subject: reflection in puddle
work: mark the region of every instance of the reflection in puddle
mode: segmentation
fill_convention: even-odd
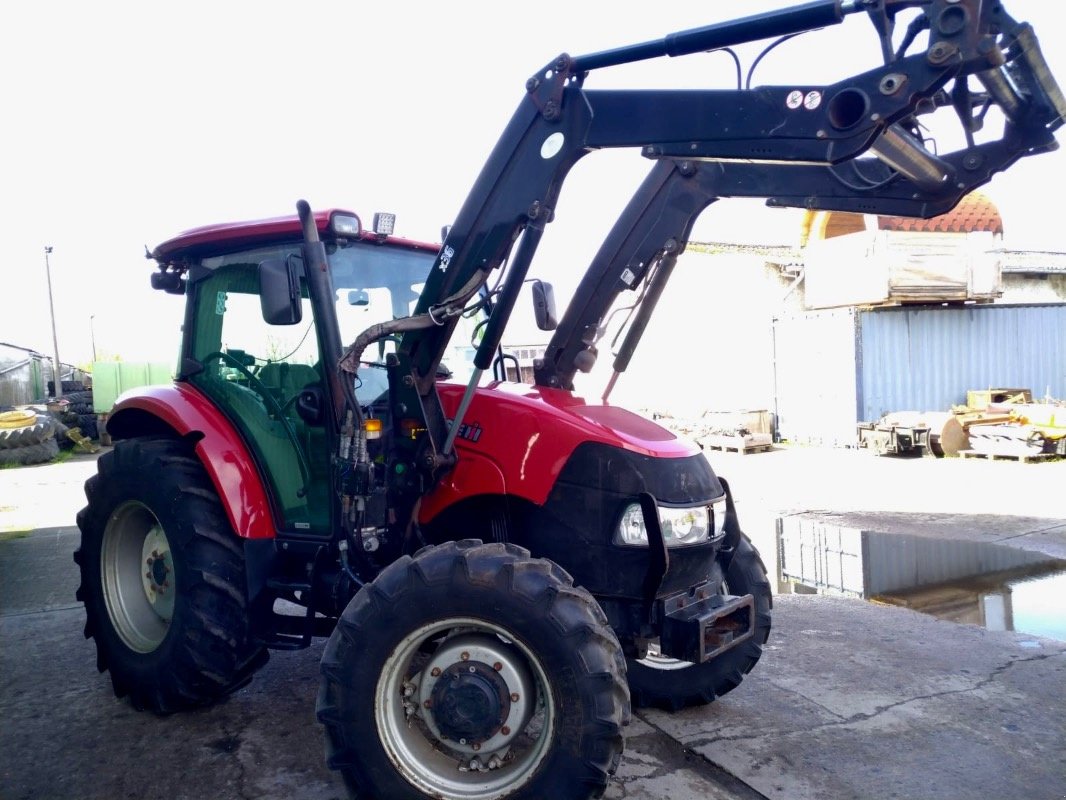
[[[976,624],[992,630],[1011,630],[1066,641],[1066,562],[1038,553],[985,543],[866,531],[799,517],[781,518],[778,534],[778,575],[783,592],[836,594],[898,605],[954,622]]]

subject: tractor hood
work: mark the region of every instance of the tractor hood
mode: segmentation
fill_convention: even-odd
[[[641,456],[666,459],[689,458],[702,452],[695,443],[678,437],[664,428],[625,409],[603,404],[591,404],[567,391],[511,383],[497,382],[478,389],[466,414],[456,442],[460,457],[458,466],[430,496],[428,506],[437,505],[432,500],[445,501],[450,489],[465,494],[470,492],[468,470],[477,469],[486,481],[485,492],[505,491],[541,505],[547,498],[556,479],[578,446],[589,442],[614,447]],[[444,412],[451,418],[457,410],[464,386],[443,383],[439,385]]]

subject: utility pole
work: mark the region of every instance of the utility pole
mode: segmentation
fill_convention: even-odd
[[[44,249],[49,297],[50,314],[54,349],[53,373],[54,381],[54,399],[62,399],[63,395],[61,373],[58,344],[55,321],[53,297],[50,270],[49,256],[53,250],[53,246],[45,246]]]
[[[95,315],[90,315],[90,331],[93,363],[95,364],[97,357],[96,349],[95,344],[95,337],[94,326],[93,322],[95,318]]]

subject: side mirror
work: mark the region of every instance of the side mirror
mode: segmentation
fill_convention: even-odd
[[[532,293],[534,305],[535,320],[538,328],[543,331],[551,331],[556,329],[558,325],[553,288],[551,284],[536,279],[532,284]]]
[[[297,263],[292,255],[285,259],[276,258],[265,260],[259,264],[259,283],[262,314],[264,321],[271,325],[290,325],[299,323],[302,319],[302,310]]]
[[[172,294],[184,294],[185,290],[186,282],[178,272],[170,271],[162,271],[151,274],[151,285],[153,289],[160,290]]]
[[[369,306],[370,302],[369,293],[365,290],[350,290],[348,293],[348,301],[349,305],[362,307]]]

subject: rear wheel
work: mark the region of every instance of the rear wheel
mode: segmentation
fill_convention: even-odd
[[[661,656],[654,645],[644,659],[627,658],[627,674],[634,707],[656,707],[671,711],[707,704],[737,687],[758,661],[770,630],[772,595],[765,568],[756,549],[742,533],[725,574],[727,591],[734,595],[752,594],[755,602],[755,636],[701,665]]]
[[[568,800],[601,796],[620,759],[630,709],[620,646],[596,601],[557,566],[514,546],[472,540],[432,547],[392,564],[350,602],[324,652],[317,714],[326,727],[328,763],[340,771],[355,798],[451,798],[458,800],[501,800],[505,798],[548,798]]]
[[[208,704],[245,684],[255,669],[266,661],[266,651],[252,640],[246,595],[243,546],[229,525],[216,492],[199,461],[185,442],[166,438],[143,438],[120,441],[98,460],[98,474],[87,481],[85,489],[89,504],[77,516],[83,539],[74,557],[80,567],[82,584],[77,593],[86,610],[85,636],[96,640],[98,670],[110,670],[115,696],[127,696],[136,708],[166,713]]]

